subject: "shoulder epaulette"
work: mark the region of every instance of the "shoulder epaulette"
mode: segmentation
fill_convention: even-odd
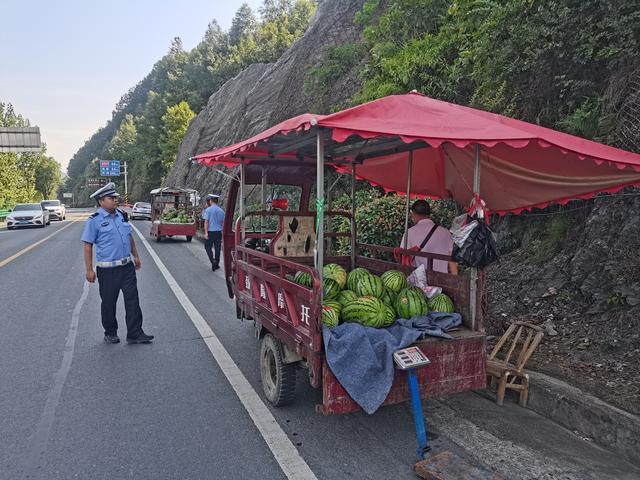
[[[89,218],[93,218],[97,216],[98,216],[99,212],[96,212],[92,214]]]
[[[117,209],[118,212],[123,216],[123,220],[124,222],[128,222],[129,221],[129,217],[128,213],[120,209]]]

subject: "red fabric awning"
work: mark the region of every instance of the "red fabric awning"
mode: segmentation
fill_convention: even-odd
[[[238,161],[232,157],[240,154],[269,155],[269,140],[275,136],[293,132],[292,138],[310,129],[313,124],[331,131],[332,146],[326,146],[329,154],[342,143],[360,139],[398,139],[407,144],[420,141],[413,153],[412,195],[454,199],[467,206],[473,197],[472,186],[476,143],[481,145],[481,180],[480,193],[490,212],[502,214],[537,207],[543,208],[551,203],[563,203],[576,198],[588,198],[600,192],[614,192],[630,185],[640,185],[640,155],[499,115],[437,100],[414,93],[386,97],[327,116],[307,114],[290,119],[244,142],[197,156],[198,160],[206,164],[220,163],[237,166]],[[356,166],[356,176],[389,191],[406,193],[408,151],[366,158]],[[331,160],[353,161],[358,153],[356,148],[342,155],[336,153]],[[350,168],[336,164],[337,169],[348,172]]]

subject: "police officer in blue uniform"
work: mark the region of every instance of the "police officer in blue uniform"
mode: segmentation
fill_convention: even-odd
[[[223,224],[225,212],[218,205],[219,199],[219,195],[209,194],[206,198],[208,206],[201,215],[204,220],[205,250],[212,266],[212,271],[218,270],[219,266]],[[215,258],[214,256],[211,247],[215,247]]]
[[[116,192],[114,183],[109,183],[89,196],[95,199],[100,207],[86,222],[82,238],[84,245],[84,257],[87,281],[91,283],[95,282],[97,272],[101,301],[101,317],[105,334],[104,341],[110,344],[120,343],[117,334],[116,305],[120,290],[122,290],[125,304],[128,343],[150,343],[154,336],[143,333],[142,326],[143,317],[140,307],[137,287],[136,270],[140,269],[141,264],[132,232],[132,228],[128,221],[128,215],[117,208],[119,196]],[[96,272],[93,268],[93,248],[94,244],[96,248]]]

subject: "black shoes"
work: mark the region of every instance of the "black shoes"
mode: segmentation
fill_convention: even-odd
[[[120,342],[120,340],[118,336],[116,335],[106,335],[105,333],[104,339],[105,343],[110,344],[116,344]]]
[[[219,269],[219,265],[212,265],[212,271],[217,271],[215,270]]]
[[[127,338],[127,343],[131,344],[150,343],[154,339],[154,335],[148,335],[144,333],[141,333],[141,334],[134,338]]]

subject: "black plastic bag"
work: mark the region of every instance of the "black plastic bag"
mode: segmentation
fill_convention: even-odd
[[[482,268],[488,265],[498,259],[498,253],[495,235],[489,228],[484,219],[480,219],[475,216],[467,218],[467,223],[476,221],[477,225],[473,228],[464,241],[464,243],[460,246],[454,242],[452,254],[452,260],[463,266]]]

